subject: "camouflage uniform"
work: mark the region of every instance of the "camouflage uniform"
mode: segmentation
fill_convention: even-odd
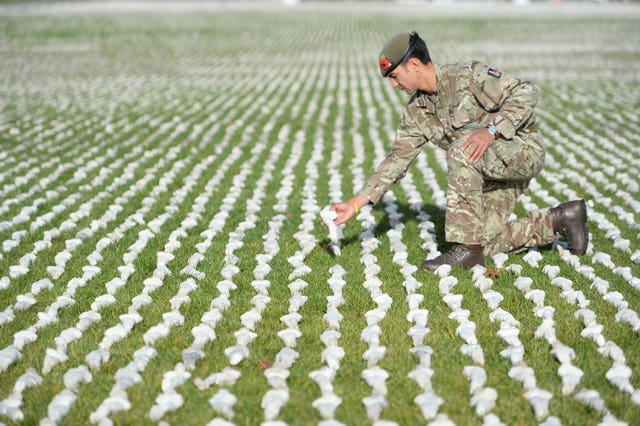
[[[437,85],[436,96],[420,92],[413,95],[406,107],[391,151],[359,193],[376,204],[389,187],[404,176],[409,165],[428,141],[447,151],[448,180],[445,231],[447,241],[465,244],[482,244],[485,255],[527,247],[547,244],[557,239],[546,209],[530,212],[524,219],[508,222],[519,196],[526,190],[531,179],[538,175],[543,167],[545,154],[539,134],[535,130],[534,108],[538,99],[538,90],[532,84],[478,62],[448,65],[436,69]],[[470,162],[461,148],[464,143],[461,136],[494,123],[500,134],[478,162]]]

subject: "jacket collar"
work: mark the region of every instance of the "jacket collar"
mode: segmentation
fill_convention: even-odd
[[[440,92],[442,79],[441,77],[442,73],[440,68],[434,62],[434,66],[436,77],[436,94],[430,95],[425,92],[421,91],[416,92],[414,96],[416,105],[422,108],[427,108],[435,106],[437,100],[437,96]]]

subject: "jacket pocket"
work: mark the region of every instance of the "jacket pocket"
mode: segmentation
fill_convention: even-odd
[[[464,96],[461,100],[453,110],[451,113],[451,124],[454,129],[459,129],[477,120],[476,114],[479,107],[473,96]]]

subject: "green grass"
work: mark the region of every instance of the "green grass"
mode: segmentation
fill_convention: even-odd
[[[163,376],[181,362],[183,351],[193,343],[192,332],[218,295],[229,235],[242,227],[258,182],[268,179],[255,226],[244,231],[230,303],[188,381],[177,389],[185,403],[162,419],[172,424],[205,424],[217,416],[207,401],[223,387],[199,390],[194,381],[230,366],[224,350],[236,344],[235,332],[242,327],[241,315],[252,308],[254,272],[273,218],[282,213],[287,218],[279,232],[279,251],[269,263],[269,302],[258,321],[248,357],[235,367],[242,375],[228,390],[238,397],[232,421],[238,425],[255,425],[265,421],[261,400],[270,388],[263,371],[285,345],[277,333],[286,327],[280,318],[289,311],[293,265],[287,260],[302,249],[296,237],[311,199],[321,207],[333,202],[328,184],[336,145],[343,144],[339,169],[343,199],[359,189],[353,180],[372,173],[381,153],[389,151],[406,98],[378,76],[375,58],[382,42],[397,31],[416,30],[426,38],[436,64],[478,58],[532,80],[541,87],[540,118],[550,161],[537,182],[546,193],[527,193],[538,206],[546,207],[545,194],[564,201],[571,194],[587,198],[592,211],[602,214],[630,244],[629,252],[616,247],[606,229],[589,222],[593,250],[610,254],[614,263],[640,278],[640,265],[630,258],[640,247],[639,214],[630,202],[640,195],[628,179],[638,176],[640,83],[636,71],[640,58],[637,8],[559,15],[542,11],[531,17],[517,10],[480,15],[460,9],[458,14],[439,14],[440,8],[337,6],[320,8],[219,9],[61,14],[9,13],[0,6],[0,147],[0,243],[13,239],[16,232],[25,231],[16,248],[0,251],[0,275],[11,282],[0,294],[0,312],[9,308],[39,280],[49,277],[55,286],[36,295],[36,303],[0,327],[0,351],[14,343],[14,334],[30,328],[64,294],[71,279],[83,277],[83,268],[103,237],[115,241],[101,252],[100,273],[75,292],[73,305],[58,310],[58,321],[37,330],[37,339],[23,348],[22,357],[0,373],[0,401],[7,399],[19,377],[32,367],[43,376],[42,384],[22,391],[21,422],[0,413],[0,423],[36,424],[46,417],[53,398],[65,388],[64,373],[81,365],[126,312],[157,269],[157,253],[172,239],[180,241],[162,286],[151,293],[152,303],[138,310],[143,320],[109,349],[111,356],[77,392],[77,400],[59,424],[84,424],[114,389],[116,371],[131,362],[147,331],[161,322],[186,275],[181,274],[223,203],[233,201],[232,210],[197,268],[206,275],[179,310],[186,320],[154,344],[158,354],[140,374],[143,380],[126,390],[132,408],[109,416],[115,424],[151,424],[148,414],[162,390]],[[575,398],[580,389],[597,389],[610,413],[625,423],[638,424],[640,407],[604,377],[614,362],[599,353],[596,343],[581,336],[584,324],[573,315],[579,307],[567,301],[541,268],[554,264],[588,300],[606,339],[621,347],[634,389],[640,388],[638,331],[616,320],[617,309],[553,249],[546,246],[540,267],[527,266],[522,254],[512,254],[506,264],[522,264],[522,275],[532,278],[534,288],[545,291],[545,305],[553,306],[557,339],[575,350],[573,364],[585,372],[577,391],[565,396],[549,342],[534,335],[542,320],[533,313],[534,305],[513,285],[517,276],[503,269],[491,287],[505,298],[499,305],[518,319],[525,363],[535,371],[537,385],[553,394],[548,411],[564,424],[596,425],[604,416]],[[312,404],[322,393],[308,373],[321,368],[330,270],[337,263],[346,269],[339,343],[345,352],[332,384],[341,401],[334,418],[348,425],[370,424],[363,401],[373,391],[362,378],[368,346],[361,338],[366,312],[377,307],[364,283],[362,224],[355,219],[345,226],[341,257],[333,257],[326,248],[327,234],[317,218],[311,231],[318,245],[304,257],[311,271],[300,278],[308,282],[295,349],[299,355],[287,381],[289,399],[276,418],[292,425],[317,424],[323,419]],[[389,373],[383,418],[404,426],[428,423],[413,399],[423,391],[408,375],[419,363],[413,354],[401,267],[395,263],[388,231],[396,226],[382,203],[372,208],[382,291],[394,300],[380,324],[380,343],[387,351],[378,365]],[[474,362],[460,351],[462,343],[433,273],[416,271],[430,330],[423,342],[431,348],[432,388],[444,400],[438,411],[457,424],[483,424],[470,403],[469,383],[461,371]],[[513,363],[499,353],[507,347],[469,271],[453,270],[459,282],[451,291],[462,296],[484,353],[487,382],[499,394],[493,413],[508,425],[539,424],[521,384],[508,376]],[[46,351],[63,330],[74,326],[106,287],[150,223],[168,215],[133,262],[136,271],[115,294],[116,302],[100,310],[101,319],[67,348],[68,360],[42,375]],[[423,259],[418,216],[403,185],[393,187],[409,263],[417,266]],[[640,292],[606,266],[592,263],[591,252],[579,260],[624,297],[630,309],[640,313]],[[424,169],[412,167],[410,175],[435,226],[439,247],[444,250],[444,212],[434,204]],[[77,217],[77,222],[51,239],[51,245],[38,252],[26,275],[11,277],[11,269],[62,225]],[[59,279],[51,278],[47,270],[70,238],[82,238]],[[438,163],[437,148],[428,147],[423,154],[441,189],[446,188],[446,170]],[[174,234],[204,195],[207,200],[194,225],[182,234]],[[277,210],[278,194],[291,173],[293,181],[285,212]],[[95,223],[116,203],[123,209],[102,228]],[[312,195],[305,190],[312,164],[319,175]],[[251,165],[237,194],[229,194],[246,165]],[[632,224],[618,217],[612,206],[634,213]],[[32,205],[36,206],[25,223],[13,220]],[[31,224],[53,211],[51,220],[31,230]],[[90,205],[89,215],[77,214]]]

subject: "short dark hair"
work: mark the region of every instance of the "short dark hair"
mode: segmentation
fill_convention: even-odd
[[[417,32],[412,32],[409,42],[409,51],[406,59],[413,58],[417,58],[424,64],[431,62],[430,55],[426,44],[424,40],[419,36]]]

